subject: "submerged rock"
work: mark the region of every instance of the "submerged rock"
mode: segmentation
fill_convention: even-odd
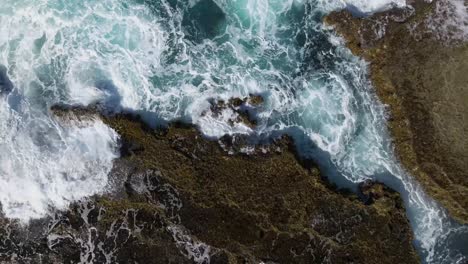
[[[260,106],[264,103],[263,97],[259,95],[250,95],[249,97],[243,98],[231,98],[226,102],[223,100],[218,100],[212,99],[210,102],[211,105],[209,113],[216,118],[223,115],[223,111],[230,110],[233,114],[228,118],[228,122],[232,127],[236,124],[242,124],[247,126],[253,128],[257,125],[257,121],[255,117],[255,113]],[[203,115],[208,114],[206,111]]]
[[[363,57],[370,62],[371,79],[381,100],[390,107],[389,127],[394,138],[397,153],[401,161],[423,186],[427,192],[444,206],[452,216],[462,223],[468,223],[468,121],[468,74],[468,43],[465,17],[457,18],[460,14],[468,14],[465,0],[465,9],[462,1],[435,0],[431,2],[419,0],[409,2],[413,8],[397,9],[363,18],[355,17],[347,11],[335,12],[326,17],[325,22],[333,26],[346,40],[349,47],[355,54]]]
[[[13,87],[13,83],[11,81],[8,76],[7,69],[5,66],[1,65],[0,66],[0,94],[7,94],[12,91]]]
[[[201,42],[205,39],[211,39],[215,37],[223,32],[226,26],[226,16],[222,9],[212,0],[199,0],[194,6],[189,8],[184,15],[184,18],[182,23],[184,27],[187,32],[187,38],[196,42]]]

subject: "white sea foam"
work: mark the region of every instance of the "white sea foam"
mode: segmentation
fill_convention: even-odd
[[[455,40],[459,40],[464,41],[468,40],[468,3],[463,0],[441,0],[436,2],[435,16],[428,18],[426,22],[430,30],[442,41]]]
[[[429,263],[451,255],[450,249],[439,248],[458,227],[452,224],[441,208],[428,197],[395,160],[390,140],[386,132],[384,107],[377,101],[366,75],[366,63],[351,55],[337,37],[323,29],[315,16],[318,9],[324,12],[346,7],[362,13],[373,13],[393,6],[403,6],[405,1],[315,1],[281,0],[215,1],[226,15],[227,26],[218,38],[195,41],[187,39],[188,29],[183,26],[184,13],[200,1],[180,2],[177,10],[163,0],[150,7],[130,1],[111,0],[95,1],[39,0],[31,1],[5,0],[0,9],[0,63],[6,66],[23,104],[17,108],[4,101],[1,119],[5,119],[0,140],[5,150],[0,156],[5,162],[2,187],[10,190],[0,197],[7,216],[25,218],[43,216],[49,206],[63,207],[71,200],[102,191],[113,159],[116,135],[99,121],[83,127],[64,127],[48,116],[45,108],[55,103],[78,103],[86,105],[103,99],[111,107],[150,112],[165,120],[183,119],[195,123],[208,136],[216,137],[235,133],[267,135],[283,130],[292,133],[304,154],[328,160],[331,180],[355,183],[370,178],[380,180],[403,193],[416,238]],[[236,112],[228,108],[215,115],[211,112],[209,99],[227,100],[233,97],[246,97],[250,94],[263,94],[265,104],[257,109],[258,126],[254,129],[231,121],[236,119]],[[14,194],[25,190],[32,195],[16,198]],[[303,8],[306,1],[314,10]],[[17,161],[6,156],[18,156]],[[7,130],[12,125],[16,130]]]
[[[165,35],[158,27],[158,23],[148,8],[141,5],[127,5],[120,1],[86,1],[42,0],[30,1],[4,0],[0,8],[0,64],[7,67],[10,78],[15,86],[16,98],[3,100],[1,117],[3,127],[0,135],[0,158],[1,202],[6,216],[23,220],[45,216],[50,207],[63,208],[71,201],[105,191],[107,176],[112,166],[112,161],[116,156],[116,133],[99,121],[79,127],[63,127],[47,114],[47,107],[59,103],[87,105],[102,100],[114,107],[141,109],[146,101],[154,101],[149,80],[151,69],[159,65],[159,57],[164,48]],[[12,109],[11,100],[18,101],[19,109]]]
[[[197,240],[190,235],[182,226],[172,225],[167,228],[172,235],[174,240],[181,253],[198,264],[210,263],[210,258],[211,254],[217,252],[208,245],[202,242]]]
[[[370,14],[383,11],[395,7],[406,7],[406,0],[330,0],[319,0],[322,6],[329,10],[332,9],[348,8],[352,11],[358,12],[362,14]]]
[[[72,201],[103,191],[107,183],[107,175],[112,167],[112,160],[117,157],[116,148],[117,134],[98,120],[85,123],[62,125],[45,114],[31,111],[26,102],[22,102],[19,111],[11,109],[5,98],[0,98],[0,200],[4,214],[8,217],[26,221],[32,218],[44,217],[52,206],[63,210]]]

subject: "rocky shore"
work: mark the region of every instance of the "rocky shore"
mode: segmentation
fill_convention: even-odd
[[[334,12],[325,18],[325,23],[334,27],[339,34],[344,37],[354,54],[362,57],[369,62],[370,76],[379,98],[389,107],[388,125],[394,139],[397,155],[406,168],[423,186],[428,193],[445,207],[454,218],[462,223],[468,223],[468,87],[468,42],[466,36],[466,17],[457,17],[467,13],[468,2],[440,0],[429,1],[416,0],[407,2],[412,6],[405,9],[396,9],[366,17],[357,17],[347,11]]]
[[[285,136],[264,144],[250,145],[242,137],[225,137],[215,141],[204,138],[196,128],[190,125],[174,123],[165,128],[157,129],[150,128],[134,116],[122,114],[111,116],[102,116],[93,110],[53,108],[54,112],[61,122],[82,121],[100,118],[121,136],[121,158],[115,161],[114,169],[110,176],[112,191],[72,205],[68,211],[58,213],[54,218],[32,223],[26,228],[14,222],[5,224],[0,249],[0,261],[56,263],[76,263],[80,261],[99,263],[217,263],[417,263],[419,259],[412,244],[413,237],[399,194],[378,183],[368,182],[361,184],[359,196],[338,189],[324,179],[312,161],[298,160],[292,140]]]

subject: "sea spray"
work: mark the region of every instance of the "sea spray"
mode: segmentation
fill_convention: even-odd
[[[100,102],[116,111],[123,110],[154,114],[145,121],[155,124],[161,120],[180,120],[196,124],[205,135],[212,137],[240,133],[266,137],[286,132],[294,137],[302,155],[314,157],[330,180],[353,189],[357,183],[369,178],[381,181],[398,190],[404,198],[418,248],[426,261],[432,263],[451,263],[463,259],[463,242],[467,233],[466,228],[453,223],[445,213],[401,167],[395,159],[385,123],[385,108],[377,100],[367,76],[367,63],[351,55],[341,40],[320,22],[324,14],[338,8],[349,8],[361,16],[404,4],[403,1],[298,1],[270,0],[128,1],[6,0],[0,8],[0,64],[5,65],[14,88],[2,104],[2,124],[11,124],[17,128],[14,133],[4,127],[0,138],[4,156],[0,160],[4,166],[1,177],[5,180],[2,188],[9,188],[1,200],[6,216],[26,219],[44,216],[49,206],[61,208],[69,202],[104,190],[107,174],[115,156],[116,134],[98,121],[86,127],[62,127],[46,109],[57,103],[87,105]],[[251,93],[260,95],[266,100],[256,113],[258,124],[255,129],[227,121],[236,113],[227,109],[216,115],[210,113],[211,100],[228,100],[233,97],[248,97]],[[24,168],[25,174],[9,165],[10,156],[25,158],[32,162],[19,161],[15,164],[33,164]],[[30,193],[40,195],[40,199],[27,196],[16,202],[14,197],[25,185],[32,189]],[[205,16],[217,17],[215,21],[204,21]],[[71,189],[78,191],[76,196],[67,196]],[[44,184],[50,185],[50,191],[44,191]],[[63,156],[63,162],[51,163]]]

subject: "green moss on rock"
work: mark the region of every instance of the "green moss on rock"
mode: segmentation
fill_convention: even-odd
[[[413,2],[414,12],[406,14],[401,10],[393,10],[364,18],[354,17],[346,11],[335,12],[325,18],[325,23],[334,26],[338,33],[343,36],[352,52],[370,62],[370,77],[381,100],[390,107],[391,111],[388,125],[394,138],[397,154],[404,165],[417,179],[429,194],[442,204],[452,216],[462,223],[468,223],[468,122],[468,88],[468,42],[458,40],[441,40],[439,36],[429,24],[434,18],[445,15],[437,13],[435,6],[441,1],[427,2],[418,0]],[[377,26],[383,26],[384,35],[379,35],[373,30]]]
[[[256,147],[268,150],[248,155],[244,153],[229,153],[220,146],[219,142],[206,140],[193,126],[170,125],[164,132],[149,129],[133,117],[126,115],[104,117],[104,122],[117,131],[125,142],[142,146],[140,152],[124,157],[141,170],[158,170],[163,180],[177,190],[182,206],[178,211],[182,225],[195,237],[217,249],[216,259],[222,263],[235,263],[269,261],[280,263],[321,263],[329,259],[332,263],[418,263],[418,258],[412,245],[412,236],[399,195],[385,188],[381,189],[382,195],[366,205],[354,195],[347,195],[329,188],[313,165],[308,170],[297,160],[291,139],[283,137],[270,144]]]

